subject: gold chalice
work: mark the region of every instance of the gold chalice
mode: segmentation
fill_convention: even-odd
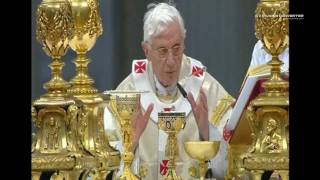
[[[134,158],[134,155],[132,151],[132,139],[133,141],[132,132],[132,118],[139,112],[137,112],[140,101],[140,95],[145,91],[108,91],[104,94],[109,94],[109,104],[111,108],[112,113],[116,116],[118,122],[119,122],[121,129],[122,140],[124,149],[121,158],[124,162],[124,169],[123,173],[120,177],[120,179],[131,180],[135,180],[140,179],[132,173],[130,168],[132,162]]]
[[[179,112],[160,112],[162,113],[158,113],[158,127],[169,135],[167,141],[165,154],[169,159],[169,165],[168,169],[169,169],[167,176],[163,179],[167,180],[171,179],[176,180],[178,179],[181,180],[181,177],[176,174],[175,167],[175,159],[178,155],[178,151],[177,140],[176,134],[182,129],[184,129],[185,125],[185,113]]]
[[[215,157],[217,153],[219,150],[220,145],[220,141],[188,141],[190,142],[185,142],[184,145],[185,150],[190,157],[199,161],[199,170],[200,180],[204,180],[205,178],[206,171],[207,169],[205,165],[205,162]]]

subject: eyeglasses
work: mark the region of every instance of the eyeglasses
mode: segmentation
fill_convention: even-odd
[[[152,49],[156,51],[158,56],[160,57],[158,58],[165,59],[168,57],[168,56],[171,50],[172,55],[176,57],[181,55],[184,49],[184,46],[182,45],[176,45],[169,49],[168,48],[164,48]]]

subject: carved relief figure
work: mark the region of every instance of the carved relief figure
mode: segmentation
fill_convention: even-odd
[[[68,109],[68,114],[67,118],[68,124],[67,122],[68,131],[68,135],[67,133],[68,139],[68,141],[67,142],[75,145],[76,147],[77,133],[77,123],[78,107],[75,105],[70,105]],[[72,146],[72,145],[69,144],[69,146]],[[70,148],[72,147],[68,147]]]
[[[81,142],[84,146],[85,142],[86,138],[87,138],[86,131],[88,125],[89,111],[90,113],[88,106],[84,105],[82,108],[79,119],[79,126],[80,124],[79,131],[78,130],[80,138],[81,140]]]
[[[47,121],[46,124],[46,131],[47,129],[46,138],[46,142],[44,146],[45,149],[57,149],[59,147],[58,138],[58,132],[59,126],[58,122],[55,118],[51,116]]]
[[[250,106],[248,106],[246,113],[245,111],[245,116],[248,121],[251,132],[252,144],[250,146],[248,151],[251,153],[255,152],[256,148],[255,145],[256,147],[257,137],[257,132],[258,134],[257,130],[258,124],[257,126],[256,116],[254,112],[253,108],[250,104]]]
[[[281,137],[276,131],[279,127],[280,126],[276,123],[278,122],[272,118],[270,118],[267,123],[265,130],[265,132],[261,145],[262,152],[271,153],[280,152],[280,145]]]
[[[35,107],[32,106],[31,113],[32,122],[33,122],[36,127],[37,128],[38,128],[37,125],[37,113]],[[37,134],[33,132],[32,133],[32,144],[31,151],[32,153],[35,149],[36,144],[37,140]]]

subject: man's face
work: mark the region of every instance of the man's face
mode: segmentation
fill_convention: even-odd
[[[273,133],[277,126],[276,127],[276,122],[271,120],[269,122],[268,120],[267,129],[267,134],[269,134]]]
[[[147,58],[151,62],[154,73],[161,84],[166,87],[176,84],[178,80],[180,72],[182,57],[183,52],[184,48],[184,40],[182,36],[180,28],[177,24],[172,23],[162,32],[156,36],[152,38],[151,43],[147,43],[143,42],[142,47]]]

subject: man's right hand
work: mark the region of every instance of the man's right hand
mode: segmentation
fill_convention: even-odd
[[[152,111],[154,106],[153,103],[150,103],[145,113],[142,113],[141,106],[140,102],[139,101],[138,109],[138,113],[133,120],[133,150],[135,151],[137,145],[139,141],[141,135],[145,129],[147,125],[149,118],[150,120],[150,115]]]

